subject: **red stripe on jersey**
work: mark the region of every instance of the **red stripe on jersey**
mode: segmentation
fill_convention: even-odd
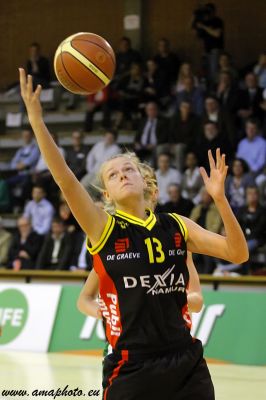
[[[113,372],[110,378],[109,379],[109,385],[105,390],[104,396],[104,400],[107,400],[107,394],[108,390],[112,384],[114,379],[119,375],[119,372],[121,368],[125,363],[127,360],[128,362],[128,351],[126,350],[122,350],[121,354],[122,358],[118,363],[117,367],[113,370]]]
[[[117,291],[113,281],[109,275],[108,275],[100,257],[97,253],[93,258],[94,268],[99,277],[99,289],[100,299],[99,303],[101,310],[102,314],[106,321],[106,336],[112,348],[115,348],[117,342],[122,331],[121,318],[120,310]]]

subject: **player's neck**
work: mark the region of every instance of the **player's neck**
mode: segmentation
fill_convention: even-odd
[[[117,204],[117,209],[126,213],[134,216],[143,220],[146,220],[147,218],[146,207],[147,209],[144,199],[136,204],[136,201],[132,202],[132,204],[129,203],[131,202],[127,202],[127,204]]]

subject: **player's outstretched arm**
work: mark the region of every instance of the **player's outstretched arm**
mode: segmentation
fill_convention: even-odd
[[[193,260],[191,252],[188,251],[187,256],[187,265],[189,272],[189,286],[187,296],[188,304],[188,308],[190,312],[194,312],[197,313],[201,311],[203,304],[203,298],[200,283],[199,277],[195,266]]]
[[[216,163],[210,150],[208,152],[210,167],[210,176],[208,176],[205,169],[201,167],[200,171],[208,192],[213,199],[222,219],[226,233],[226,237],[207,231],[189,219],[184,217],[183,217],[188,229],[188,249],[192,252],[204,254],[223,259],[239,264],[247,261],[249,255],[246,241],[240,226],[233,213],[225,195],[224,184],[228,168],[225,163],[225,155],[220,155],[220,149],[216,149]]]
[[[88,316],[88,315],[96,318],[101,319],[101,314],[99,305],[95,300],[98,294],[99,290],[99,280],[97,275],[93,269],[92,269],[86,281],[86,282],[81,291],[79,297],[77,301],[77,307],[80,312]]]
[[[67,165],[64,159],[60,153],[45,124],[42,117],[42,108],[40,102],[41,85],[33,92],[32,78],[29,74],[27,78],[24,69],[19,68],[21,93],[27,110],[29,121],[33,130],[41,152],[53,177],[63,193],[71,210],[81,227],[88,236],[92,244],[97,243],[100,238],[106,224],[108,216],[105,212],[94,204],[91,198],[72,172]]]

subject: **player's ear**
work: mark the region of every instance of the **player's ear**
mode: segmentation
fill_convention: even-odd
[[[108,190],[104,190],[103,193],[103,197],[104,195],[105,200],[110,201],[111,200],[108,192],[106,191]]]

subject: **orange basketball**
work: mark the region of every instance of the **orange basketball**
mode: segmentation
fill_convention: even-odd
[[[54,68],[58,81],[69,91],[76,94],[89,94],[97,92],[110,83],[114,73],[116,64],[114,51],[108,42],[100,36],[92,33],[77,33],[65,39],[57,48],[54,59]]]

